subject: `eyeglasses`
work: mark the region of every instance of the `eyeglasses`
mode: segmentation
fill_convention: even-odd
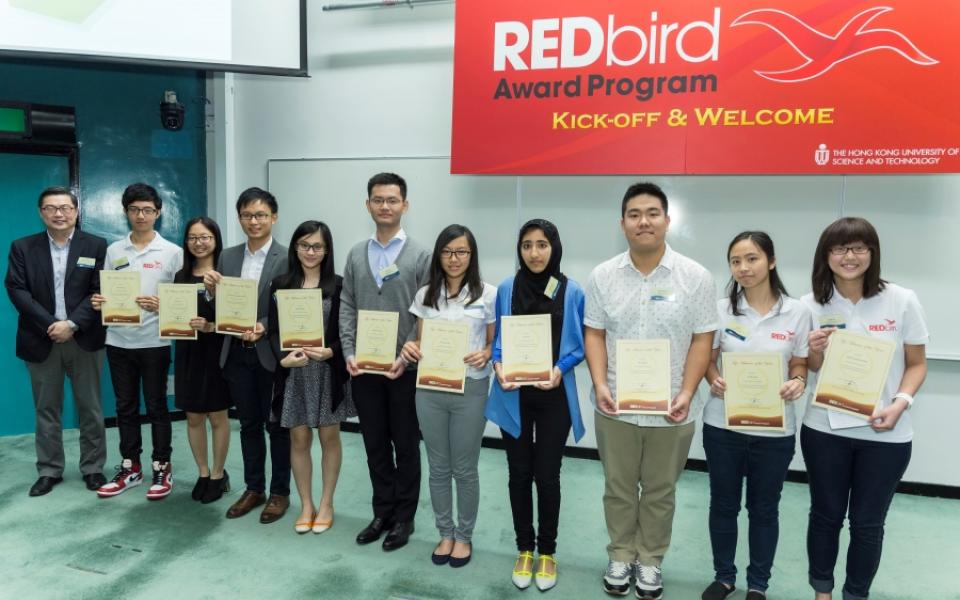
[[[845,256],[848,252],[852,252],[855,255],[863,255],[869,253],[870,249],[869,247],[860,245],[861,246],[835,246],[830,249],[831,254],[835,256]]]
[[[319,243],[315,244],[297,243],[297,250],[305,254],[312,252],[316,254],[320,254],[325,253],[326,249],[325,245]]]
[[[70,216],[76,212],[76,208],[72,205],[63,205],[59,206],[49,205],[45,205],[40,209],[45,215],[52,216],[59,212],[65,216]]]
[[[440,256],[444,259],[450,259],[455,255],[459,260],[463,260],[471,255],[471,251],[464,249],[453,250],[445,249],[440,250]]]
[[[374,197],[367,200],[373,205],[379,207],[383,206],[385,204],[392,208],[396,207],[404,201],[402,199],[395,197],[389,197],[385,198],[381,197]]]
[[[133,216],[137,216],[141,215],[149,217],[156,215],[159,211],[157,209],[149,207],[145,208],[131,206],[126,209],[127,214]]]
[[[273,214],[265,213],[241,213],[238,218],[242,221],[265,221],[271,218]]]
[[[208,243],[214,240],[214,236],[210,235],[200,235],[196,236],[187,236],[187,242],[192,244],[201,243]]]

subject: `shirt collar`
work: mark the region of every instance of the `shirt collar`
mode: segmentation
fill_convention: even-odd
[[[792,305],[786,296],[781,295],[780,299],[773,306],[768,314],[771,315],[780,315],[789,313],[792,309]],[[746,299],[744,294],[740,294],[738,301],[738,306],[739,312],[744,313],[749,312],[757,318],[760,319],[768,315],[761,315],[747,303]]]
[[[143,251],[154,249],[166,241],[162,237],[159,231],[154,231],[155,234],[152,240],[144,247]],[[125,239],[126,241],[126,248],[136,250],[136,247],[132,241],[132,232],[128,232]]]
[[[676,260],[676,254],[672,249],[669,244],[665,244],[665,251],[658,264],[651,272],[650,275],[656,272],[659,268],[663,267],[669,271],[673,271]],[[630,268],[639,273],[632,261],[630,257],[630,252],[628,251],[621,255],[621,258],[617,265],[618,268]]]
[[[64,248],[70,245],[76,231],[76,227],[74,227],[67,238],[66,243],[61,247],[54,239],[50,234],[49,231],[47,232],[48,238],[50,243],[58,248]]]
[[[271,237],[266,244],[265,244],[255,252],[250,251],[248,243],[244,243],[244,249],[245,255],[250,257],[261,256],[266,256],[272,246],[273,242],[273,238]]]
[[[380,247],[384,249],[398,242],[405,242],[407,238],[407,235],[402,227],[395,236],[385,244],[381,244],[377,238],[376,232],[372,233],[370,237],[371,241],[376,244]]]

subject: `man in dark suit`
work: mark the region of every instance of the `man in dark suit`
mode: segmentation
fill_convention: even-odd
[[[280,519],[289,506],[290,460],[290,442],[289,431],[270,419],[273,377],[276,361],[266,335],[271,280],[287,272],[288,249],[272,239],[272,227],[277,221],[278,204],[274,196],[267,191],[256,187],[245,190],[239,197],[236,206],[240,224],[247,237],[246,243],[224,249],[220,256],[216,270],[205,273],[204,282],[210,295],[215,295],[217,284],[224,275],[258,280],[258,321],[253,331],[245,332],[241,337],[225,336],[220,361],[224,376],[227,380],[241,426],[241,441],[246,489],[239,500],[227,510],[227,518],[241,517],[259,505],[267,503],[260,515],[260,523],[271,523]],[[272,469],[269,498],[265,496],[266,486],[265,466],[267,450],[264,435],[264,428],[269,438]]]
[[[99,291],[99,272],[103,267],[107,245],[105,239],[84,233],[77,228],[78,199],[67,187],[50,187],[41,192],[38,202],[39,214],[46,227],[44,232],[18,239],[11,244],[5,285],[9,296],[19,314],[15,354],[24,361],[30,374],[36,411],[36,446],[38,478],[29,491],[30,496],[44,495],[62,480],[64,465],[62,422],[64,375],[70,379],[80,424],[80,470],[87,488],[94,491],[106,482],[102,470],[107,455],[100,391],[100,377],[104,356],[105,330],[90,303],[91,295]]]

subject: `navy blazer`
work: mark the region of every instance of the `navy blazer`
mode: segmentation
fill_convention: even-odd
[[[16,341],[16,356],[29,362],[43,362],[50,354],[53,344],[46,332],[49,326],[58,320],[55,316],[54,277],[49,237],[46,231],[18,239],[11,243],[5,284],[9,297],[19,314]],[[87,351],[95,351],[104,347],[106,329],[102,326],[100,313],[93,310],[90,299],[100,288],[100,272],[104,267],[107,242],[103,238],[75,229],[68,254],[64,285],[64,297],[68,319],[79,326],[73,337],[80,348]],[[79,264],[80,258],[93,259],[94,264],[89,266]]]

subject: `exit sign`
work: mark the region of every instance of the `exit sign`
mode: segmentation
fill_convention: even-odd
[[[29,109],[27,105],[4,102],[0,102],[0,138],[9,138],[22,139],[30,136],[30,128]]]

